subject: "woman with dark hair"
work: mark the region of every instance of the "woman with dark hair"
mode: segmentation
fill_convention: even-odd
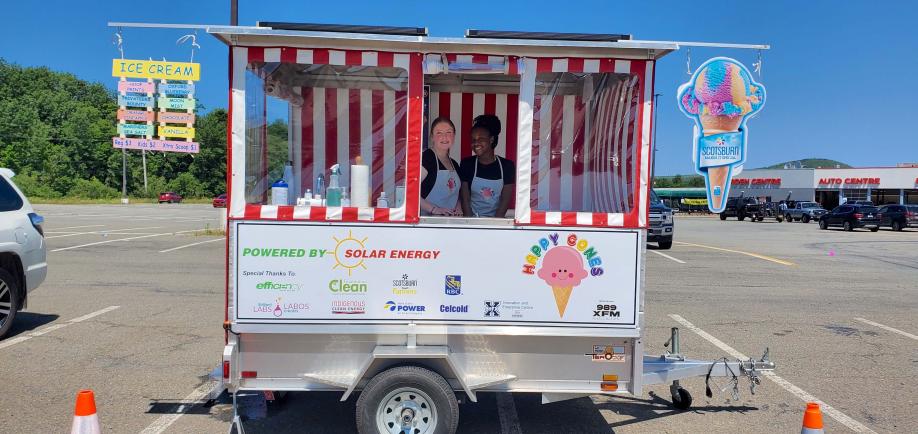
[[[460,194],[463,214],[467,216],[484,217],[505,217],[514,191],[515,177],[515,166],[513,162],[505,158],[494,155],[501,129],[501,122],[495,115],[485,114],[475,118],[471,130],[471,144],[474,155],[462,160],[459,172],[462,183]]]
[[[421,197],[420,206],[422,215],[454,216],[462,214],[458,202],[460,186],[460,179],[458,173],[459,164],[449,156],[449,151],[453,144],[455,136],[455,128],[451,120],[445,117],[438,117],[431,125],[431,136],[429,148],[422,153],[421,182]]]

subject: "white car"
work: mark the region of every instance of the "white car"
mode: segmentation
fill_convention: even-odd
[[[28,293],[39,286],[44,280],[47,273],[46,250],[42,226],[43,218],[34,212],[29,202],[12,180],[14,173],[10,169],[0,168],[0,339],[7,334],[18,311],[26,307]]]

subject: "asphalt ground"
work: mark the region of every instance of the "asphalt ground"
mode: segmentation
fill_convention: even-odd
[[[595,396],[542,405],[538,394],[480,394],[479,402],[460,404],[460,433],[799,432],[806,399],[818,399],[832,408],[823,410],[826,432],[912,432],[918,424],[914,410],[918,392],[918,231],[820,231],[814,223],[741,222],[681,216],[676,223],[676,243],[671,250],[647,250],[645,350],[652,355],[661,353],[671,327],[682,328],[682,350],[688,357],[711,360],[740,355],[758,358],[767,346],[779,369],[764,380],[753,396],[746,381],[741,379],[739,401],[715,387],[713,399],[705,397],[703,378],[682,381],[695,400],[688,412],[671,408],[668,386],[651,386],[637,398]],[[0,342],[0,432],[21,433],[66,432],[70,425],[76,391],[93,388],[104,433],[222,433],[228,430],[232,410],[225,396],[208,404],[208,374],[219,362],[223,346],[224,242],[206,230],[218,227],[218,211],[204,205],[86,206],[40,205],[35,207],[45,218],[50,272],[44,284],[30,295],[28,310],[19,314],[9,336]],[[246,433],[352,433],[355,396],[341,404],[336,393],[292,393],[266,407],[267,418],[246,421]]]

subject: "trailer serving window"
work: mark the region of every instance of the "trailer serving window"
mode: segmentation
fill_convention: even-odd
[[[419,155],[421,84],[416,82],[412,93],[411,64],[420,65],[420,56],[396,53],[249,47],[235,47],[234,52],[233,146],[244,150],[234,149],[232,158],[244,157],[244,162],[234,162],[231,217],[257,219],[384,222],[417,220],[417,201],[410,199],[408,178],[418,172],[409,168],[419,159],[410,157],[409,146]],[[417,106],[416,132],[410,135],[411,106]],[[270,113],[286,112],[286,122],[271,119]]]

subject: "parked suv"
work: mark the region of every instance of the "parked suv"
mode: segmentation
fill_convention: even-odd
[[[741,197],[739,198],[729,198],[725,206],[724,211],[720,213],[720,219],[725,220],[729,217],[736,217],[739,221],[743,221],[747,216],[751,216],[754,214],[761,214],[759,209],[761,206],[755,198],[751,197]]]
[[[648,232],[648,242],[657,242],[660,249],[670,249],[673,243],[674,227],[673,210],[665,205],[661,199],[651,189],[651,201],[649,213],[650,229]]]
[[[879,225],[891,227],[895,231],[900,231],[904,228],[911,227],[918,227],[918,205],[884,205],[878,209],[878,217],[880,221]]]
[[[35,213],[27,199],[12,181],[14,174],[11,170],[0,168],[0,338],[7,334],[18,311],[26,307],[28,293],[35,289],[44,281],[47,272],[46,251],[42,228],[43,218]]]
[[[172,192],[162,192],[159,196],[159,203],[178,203],[182,201],[182,196],[176,193]]]
[[[828,213],[820,217],[819,224],[820,229],[826,229],[831,226],[841,226],[847,231],[852,231],[856,228],[866,227],[875,233],[879,228],[880,221],[877,215],[879,210],[875,207],[866,205],[858,205],[846,204],[837,207]]]

